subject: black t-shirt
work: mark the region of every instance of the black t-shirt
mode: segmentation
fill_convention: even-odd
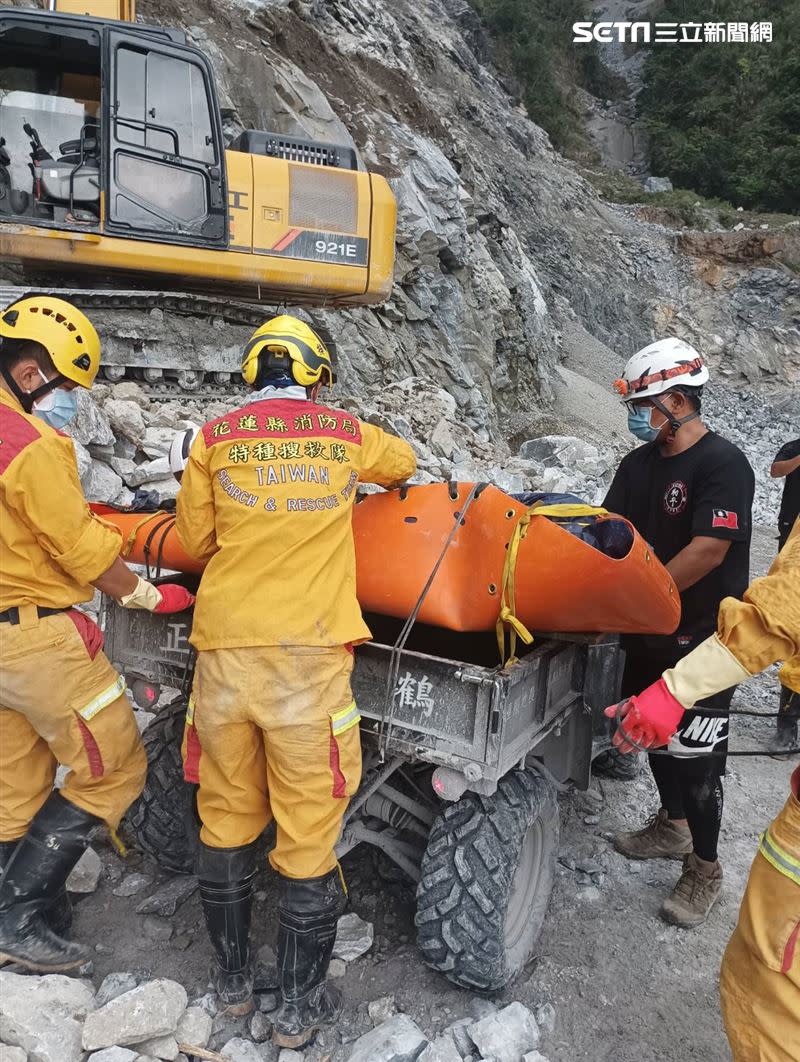
[[[681,594],[682,614],[678,630],[672,636],[646,637],[643,643],[650,648],[676,652],[676,659],[716,629],[718,606],[725,596],[740,597],[748,585],[754,474],[742,450],[710,430],[685,452],[672,456],[662,456],[656,443],[642,445],[623,458],[604,502],[604,507],[629,519],[665,565],[697,536],[720,537],[733,543],[721,564]]]
[[[800,514],[800,466],[786,477],[783,492],[779,516],[779,525],[791,527]],[[796,439],[783,445],[774,458],[775,462],[791,460],[800,456],[800,439]]]

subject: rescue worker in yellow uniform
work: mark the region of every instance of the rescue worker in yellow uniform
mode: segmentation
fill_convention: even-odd
[[[171,612],[188,606],[193,599],[181,586],[153,586],[135,575],[120,558],[121,535],[91,514],[81,490],[73,441],[59,431],[77,411],[77,387],[91,388],[100,360],[100,339],[86,315],[62,299],[33,295],[0,312],[0,726],[0,870],[0,958],[38,971],[65,971],[88,961],[87,949],[60,936],[69,928],[71,910],[65,888],[67,877],[87,845],[90,831],[103,821],[113,829],[143,786],[147,763],[123,680],[102,652],[102,633],[91,618],[73,606],[92,599],[95,587],[118,598],[123,606]],[[59,792],[52,787],[58,762],[70,769]]]
[[[280,876],[278,970],[282,1002],[274,1021],[273,1042],[286,1047],[302,1047],[321,1024],[335,1020],[341,1008],[340,996],[325,980],[346,893],[334,851],[347,803],[359,785],[361,768],[359,715],[350,687],[354,645],[371,637],[356,599],[355,552],[351,518],[358,482],[369,481],[389,488],[406,480],[416,469],[410,445],[341,410],[318,404],[319,389],[335,380],[329,350],[303,321],[284,315],[262,324],[245,347],[241,373],[254,391],[246,405],[205,425],[192,445],[177,500],[177,533],[186,550],[207,562],[198,593],[191,640],[198,654],[184,747],[186,779],[199,783],[198,807],[202,825],[198,872],[203,906],[218,969],[214,984],[227,1010],[245,1014],[252,1006],[253,980],[249,962],[248,935],[258,839],[272,818],[276,821],[277,840],[269,861]]]
[[[720,983],[723,1019],[735,1062],[796,1062],[800,1057],[800,770],[798,766],[791,776],[790,793],[784,807],[762,836],[741,906],[739,920],[723,958]],[[663,745],[675,731],[684,711],[697,701],[752,677],[774,662],[785,661],[779,675],[782,685],[800,694],[800,518],[766,577],[753,581],[741,600],[726,597],[720,607],[717,632],[666,672],[658,682],[622,705],[615,743],[624,751],[632,750],[628,736],[640,747]],[[617,715],[618,705],[606,711]]]

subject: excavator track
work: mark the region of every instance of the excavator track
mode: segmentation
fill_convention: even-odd
[[[21,298],[36,294],[56,294],[90,314],[99,311],[139,311],[150,313],[155,310],[188,318],[203,318],[214,324],[255,328],[273,313],[281,310],[275,305],[183,292],[81,288],[31,284],[0,284],[0,308]],[[153,399],[167,401],[191,394],[193,398],[213,400],[228,396],[240,389],[238,377],[238,357],[222,359],[218,367],[200,366],[192,368],[169,365],[135,364],[136,356],[130,357],[133,364],[104,354],[99,378],[110,383],[133,380]]]

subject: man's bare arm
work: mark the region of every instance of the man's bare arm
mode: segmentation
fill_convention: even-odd
[[[731,545],[730,540],[707,536],[695,536],[666,566],[680,591],[689,588],[722,563]]]
[[[771,465],[770,474],[772,478],[782,478],[787,476],[799,468],[800,468],[800,454],[796,458],[780,461],[776,461]]]

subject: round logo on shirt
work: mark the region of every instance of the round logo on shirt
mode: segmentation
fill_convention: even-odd
[[[670,515],[678,515],[684,511],[687,505],[688,499],[688,489],[685,483],[680,480],[676,480],[668,486],[665,492],[663,502],[664,510]]]

